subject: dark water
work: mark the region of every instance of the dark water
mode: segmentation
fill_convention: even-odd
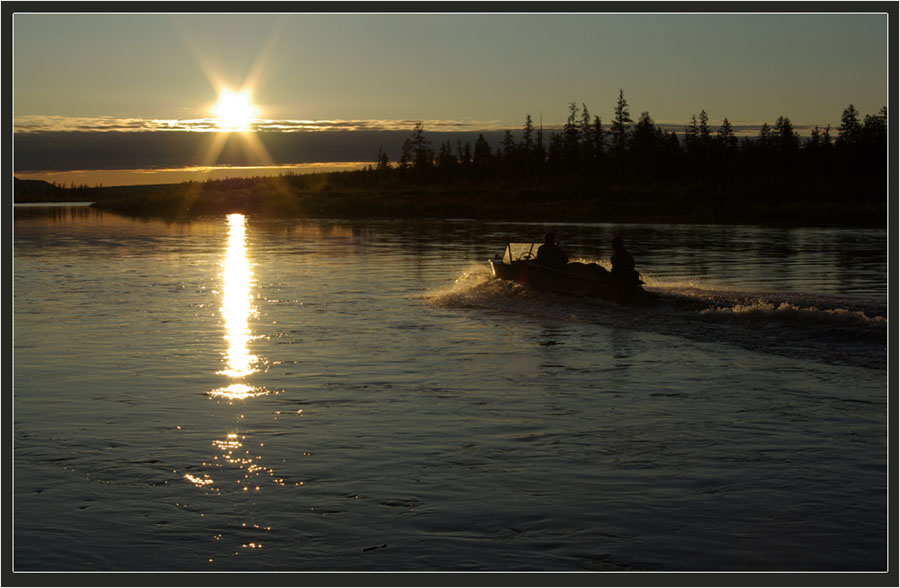
[[[128,219],[87,209],[16,209],[14,252],[15,566],[16,570],[654,570],[883,570],[887,559],[887,247],[885,231],[628,225],[537,225],[451,221],[359,222],[216,218],[186,223]],[[539,239],[549,227],[577,259],[606,261],[610,236],[623,233],[648,286],[664,303],[648,310],[536,292],[490,278],[486,262],[510,240]]]

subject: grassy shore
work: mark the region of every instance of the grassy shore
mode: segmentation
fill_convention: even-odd
[[[886,227],[886,200],[870,196],[871,190],[854,194],[837,189],[811,197],[791,189],[775,190],[748,186],[741,190],[704,185],[651,184],[587,186],[580,184],[518,186],[510,185],[393,186],[362,187],[341,185],[323,174],[321,178],[306,178],[300,183],[284,177],[272,177],[196,182],[148,187],[97,188],[93,207],[131,216],[144,216],[180,219],[237,212],[277,217],[346,218],[465,218],[489,220],[576,222],[735,224],[754,224],[788,226],[833,226]]]

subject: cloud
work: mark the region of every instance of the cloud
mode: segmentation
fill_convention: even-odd
[[[100,132],[68,131],[32,131],[13,134],[15,172],[104,169],[108,170],[201,167],[212,165],[239,166],[264,166],[327,162],[374,162],[381,147],[394,162],[398,159],[403,142],[411,135],[411,125],[401,130],[359,129],[331,125],[327,130],[297,132],[265,131],[244,135],[237,133],[226,135],[211,132],[110,130]],[[431,131],[427,135],[435,149],[445,141],[456,147],[458,141],[474,144],[478,131]],[[496,147],[502,139],[503,131],[483,131],[484,136]]]
[[[215,118],[177,119],[156,119],[97,117],[28,116],[14,118],[14,130],[15,134],[57,132],[170,132],[175,131],[208,132],[220,130]],[[410,130],[420,121],[427,131],[491,131],[507,129],[509,125],[497,120],[486,121],[438,120],[307,120],[285,119],[256,119],[250,126],[251,131],[264,132],[377,131]]]
[[[497,120],[476,121],[466,120],[422,120],[410,119],[388,120],[347,120],[257,119],[250,125],[250,130],[257,132],[387,131],[410,131],[417,123],[422,123],[426,132],[489,132],[510,130],[521,131],[521,125]],[[220,132],[215,118],[173,119],[159,119],[96,117],[22,116],[14,119],[14,130],[15,134],[62,132]],[[756,135],[764,122],[772,126],[774,121],[739,121],[731,120],[736,135]],[[654,121],[658,126],[669,132],[682,133],[690,121]],[[795,130],[802,135],[808,135],[816,125],[794,124]],[[545,124],[543,129],[547,132],[562,129],[561,124]],[[717,130],[722,121],[709,121],[713,131]]]
[[[394,161],[398,160],[403,142],[409,137],[417,120],[268,120],[258,122],[255,133],[245,136],[239,133],[227,135],[212,131],[217,129],[214,119],[166,120],[127,118],[80,118],[52,117],[22,117],[15,120],[14,147],[14,166],[16,172],[79,170],[167,169],[216,165],[232,166],[287,165],[326,162],[374,162],[380,147]],[[423,122],[427,137],[436,151],[445,142],[455,150],[459,143],[474,144],[479,132],[496,148],[501,145],[505,130],[511,128],[494,121],[431,120]],[[761,124],[734,120],[733,125],[736,136],[756,136]],[[657,125],[681,136],[687,123],[664,122]],[[796,124],[795,129],[801,136],[808,136],[811,127]],[[559,130],[559,126],[544,126],[545,136]],[[521,128],[512,128],[515,139],[520,140]],[[712,132],[717,133],[719,122],[712,122]],[[833,137],[838,133],[832,126]]]
[[[446,141],[474,143],[479,131],[498,146],[504,127],[498,121],[418,120],[315,120],[271,119],[254,121],[251,135],[236,133],[223,135],[212,118],[186,119],[154,119],[99,117],[26,116],[14,119],[14,167],[16,172],[184,168],[214,165],[235,166],[262,166],[346,162],[374,162],[381,147],[393,161],[399,158],[401,146],[418,122],[422,122],[435,147]]]

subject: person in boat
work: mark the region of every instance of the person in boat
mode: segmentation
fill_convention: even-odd
[[[631,282],[639,280],[638,273],[635,269],[635,262],[632,256],[625,247],[621,236],[616,236],[612,241],[613,254],[611,258],[611,273],[612,277],[623,282]]]
[[[614,252],[611,258],[611,268],[610,275],[614,281],[617,293],[616,295],[618,303],[627,304],[631,303],[636,289],[641,282],[639,274],[635,269],[635,261],[625,247],[621,236],[616,236],[612,241],[612,247]]]
[[[555,236],[552,232],[546,234],[544,244],[538,248],[536,262],[542,265],[559,269],[565,268],[568,261],[568,257],[564,250],[556,243]]]

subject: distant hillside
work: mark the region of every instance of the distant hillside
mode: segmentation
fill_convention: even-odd
[[[14,178],[14,202],[19,203],[64,201],[69,191],[43,180],[21,180],[18,178]]]
[[[63,187],[41,180],[22,180],[14,177],[14,203],[54,202],[93,202],[126,197],[142,196],[155,193],[164,188],[171,184],[163,184],[128,186],[98,187],[81,186]]]

